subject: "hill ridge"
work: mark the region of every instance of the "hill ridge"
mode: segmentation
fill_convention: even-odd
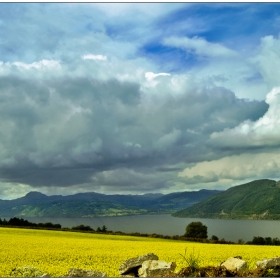
[[[67,217],[71,218],[90,217],[120,216],[127,215],[158,214],[164,214],[171,213],[190,206],[221,191],[214,190],[203,190],[205,191],[185,192],[181,192],[168,194],[140,195],[107,195],[94,192],[80,193],[65,196],[59,195],[52,195],[48,196],[39,192],[30,192],[23,197],[11,200],[0,200],[0,217],[43,217]]]
[[[269,179],[260,179],[232,187],[223,192],[210,197],[188,208],[176,212],[172,216],[179,217],[202,218],[238,219],[280,219],[280,206],[279,202],[280,196],[280,183]]]

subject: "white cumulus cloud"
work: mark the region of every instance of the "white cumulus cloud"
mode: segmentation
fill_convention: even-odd
[[[261,42],[257,49],[258,50],[256,55],[249,60],[258,70],[263,78],[265,82],[270,88],[279,86],[279,80],[280,70],[278,66],[280,62],[280,37],[276,38],[270,35],[265,37],[261,38]]]
[[[43,60],[29,64],[22,62],[17,62],[11,63],[11,64],[16,66],[20,68],[26,69],[28,70],[33,68],[36,69],[48,69],[60,67],[60,62],[56,60],[49,60],[43,59]]]
[[[272,88],[272,91],[267,94],[265,102],[269,105],[268,111],[264,115],[256,121],[247,120],[243,122],[237,126],[231,129],[226,129],[221,132],[215,132],[211,134],[211,138],[210,142],[220,146],[235,147],[277,146],[279,145],[280,129],[280,87]]]
[[[167,73],[158,73],[156,74],[152,72],[146,72],[145,74],[145,78],[149,81],[151,81],[157,77],[160,76],[171,76],[171,74]]]
[[[198,163],[192,167],[187,168],[182,171],[178,173],[178,177],[182,178],[188,183],[193,181],[197,183],[205,183],[207,178],[209,179],[209,183],[211,178],[216,179],[221,182],[238,181],[243,180],[247,181],[255,179],[266,178],[279,178],[280,156],[280,151],[276,151],[273,153],[265,153],[253,154],[245,153],[241,155],[225,157],[217,160],[207,161],[202,162]]]
[[[103,55],[99,55],[87,54],[89,55],[85,55],[81,57],[85,60],[97,60],[106,61],[107,59],[107,57]]]

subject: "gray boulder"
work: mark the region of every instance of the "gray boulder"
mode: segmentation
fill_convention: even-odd
[[[157,256],[152,253],[148,253],[148,254],[134,258],[128,259],[122,264],[119,267],[119,273],[122,275],[128,274],[136,270],[137,271],[144,261],[151,260],[158,260],[158,256]]]
[[[267,259],[263,259],[260,261],[256,262],[256,266],[259,268],[268,268],[266,269],[277,267],[275,266],[280,266],[280,257],[274,257],[276,258]]]
[[[149,260],[143,262],[141,267],[138,270],[138,276],[141,277],[162,277],[168,272],[173,272],[176,267],[176,263],[173,262],[167,263],[165,261]]]
[[[242,270],[247,268],[247,263],[243,260],[239,258],[241,257],[235,258],[232,257],[228,259],[225,262],[221,263],[221,266],[225,266],[226,268],[226,269],[234,271],[235,270],[237,271]]]
[[[76,278],[80,277],[89,278],[89,277],[94,278],[102,278],[107,277],[106,273],[98,271],[90,270],[86,270],[75,268],[70,268],[68,271],[67,275],[63,276],[65,277],[72,278]]]

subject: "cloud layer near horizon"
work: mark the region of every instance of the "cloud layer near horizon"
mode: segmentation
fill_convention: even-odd
[[[120,8],[114,12],[111,5],[67,4],[2,4],[2,18],[0,34],[7,39],[0,44],[0,156],[1,198],[17,197],[33,189],[40,190],[46,193],[73,193],[85,191],[94,191],[106,193],[129,193],[168,192],[207,188],[222,189],[244,181],[262,177],[278,178],[277,170],[280,165],[278,148],[279,102],[278,74],[275,65],[280,62],[279,39],[270,35],[262,37],[258,46],[248,56],[250,45],[245,45],[246,52],[231,46],[226,39],[220,40],[205,36],[206,28],[200,15],[196,19],[201,25],[194,24],[194,18],[185,21],[185,31],[190,33],[182,35],[182,24],[176,29],[172,23],[179,19],[178,12],[204,8],[203,4],[192,5],[158,4],[159,10],[151,15],[149,5],[112,5]],[[152,50],[151,45],[156,36],[161,44]],[[185,66],[176,60],[185,55]],[[231,9],[249,9],[248,5],[242,5]],[[164,32],[159,23],[166,25],[169,19],[170,23]],[[12,25],[16,33],[7,37]],[[195,26],[202,26],[194,36]],[[145,31],[152,29],[154,38]],[[250,163],[253,157],[257,163]],[[145,24],[139,13],[146,19]],[[44,37],[38,36],[43,31]],[[54,20],[49,21],[50,14]]]

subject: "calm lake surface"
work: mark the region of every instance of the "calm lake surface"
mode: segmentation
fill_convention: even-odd
[[[280,221],[250,220],[232,220],[210,219],[184,218],[177,218],[167,214],[163,215],[148,215],[134,216],[112,217],[90,218],[24,218],[35,223],[43,222],[41,223],[49,222],[62,224],[60,226],[70,228],[81,224],[90,226],[95,230],[99,227],[106,226],[108,230],[117,231],[121,231],[127,233],[133,232],[146,233],[150,234],[155,233],[166,235],[184,235],[186,226],[191,222],[196,221],[200,221],[208,227],[208,237],[215,235],[226,240],[237,242],[239,238],[248,241],[252,240],[254,236],[270,237],[274,238],[276,237],[280,238]]]

